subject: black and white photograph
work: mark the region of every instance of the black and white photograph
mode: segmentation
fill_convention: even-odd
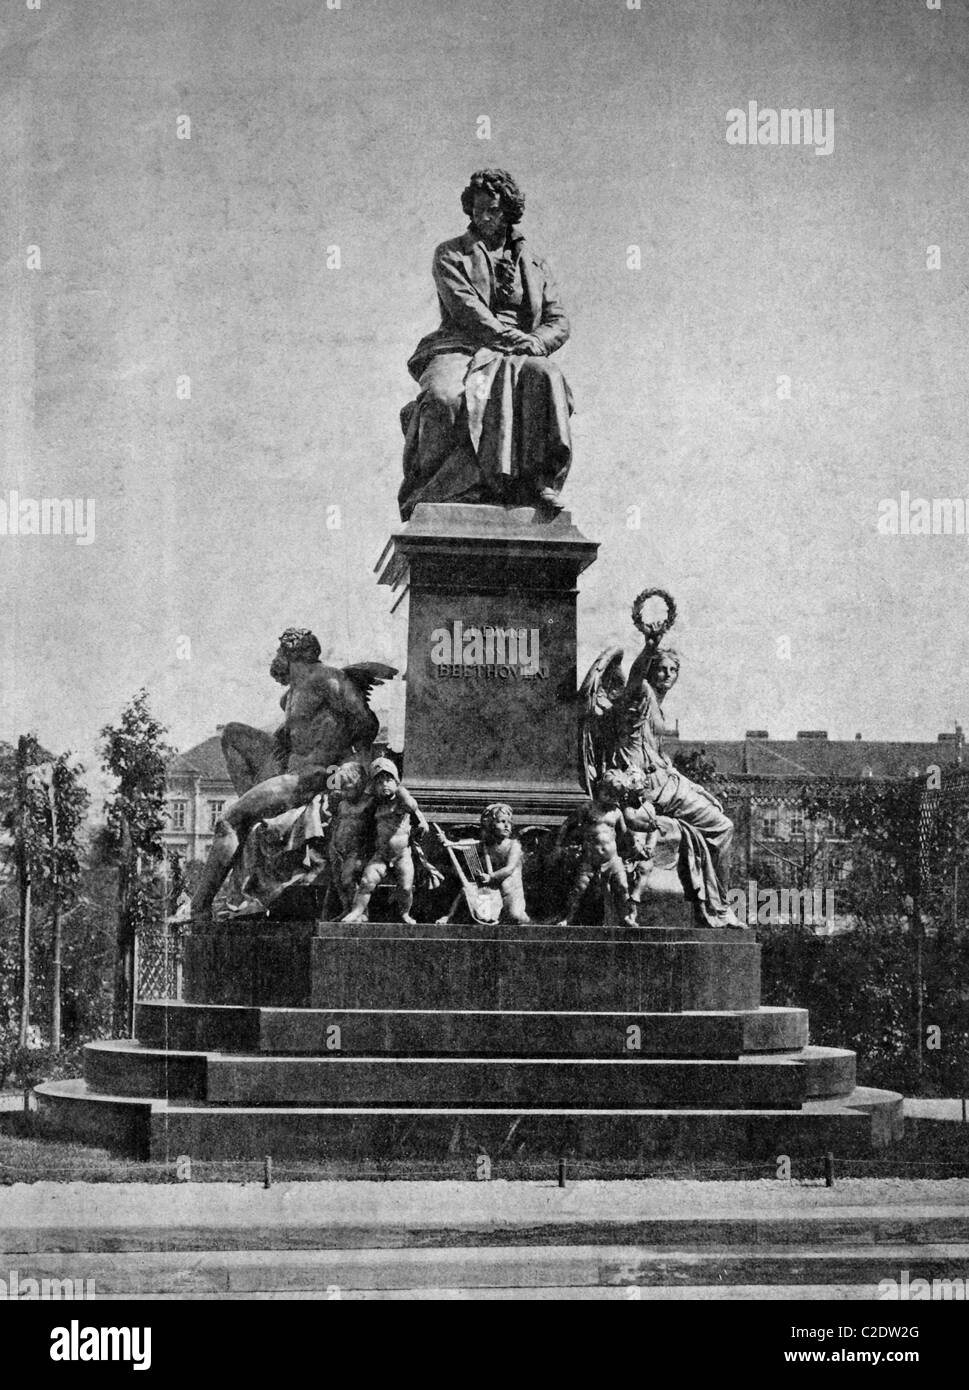
[[[969,0],[4,0],[0,6],[0,586],[0,1298],[12,1332],[29,1302],[46,1322],[24,1342],[39,1368],[72,1362],[177,1376],[194,1304],[252,1335],[307,1302],[644,1302],[658,1343],[732,1325],[755,1366],[928,1364],[955,1330],[969,1287],[969,454]]]

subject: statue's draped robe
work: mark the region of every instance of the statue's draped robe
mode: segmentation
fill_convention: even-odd
[[[405,521],[419,501],[533,502],[542,489],[558,494],[571,464],[571,392],[559,368],[547,359],[569,336],[569,324],[547,264],[530,252],[519,234],[495,254],[471,231],[436,248],[432,270],[441,309],[441,326],[423,339],[407,365],[422,391],[400,414],[405,435],[404,478],[399,495],[400,512]],[[542,348],[542,356],[512,355],[499,350],[499,335],[511,326],[534,337]]]
[[[318,794],[309,803],[255,823],[246,840],[240,865],[243,902],[231,905],[230,910],[236,913],[268,908],[287,890],[295,886],[309,887],[328,882],[329,868],[325,847],[329,818],[324,796]]]
[[[657,815],[676,819],[682,834],[678,872],[687,896],[695,902],[706,924],[713,927],[738,925],[727,900],[723,866],[734,828],[717,800],[709,792],[677,770],[660,749],[660,740],[665,728],[659,701],[653,688],[645,681],[621,698],[616,711],[616,763],[623,770],[640,769],[647,778],[646,794]]]

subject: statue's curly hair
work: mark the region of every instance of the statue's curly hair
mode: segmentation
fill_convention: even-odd
[[[475,194],[479,191],[484,191],[490,196],[497,195],[500,199],[500,206],[509,225],[513,226],[520,222],[524,214],[525,206],[525,197],[512,175],[501,168],[487,168],[473,172],[468,185],[461,194],[461,207],[468,217],[472,217]]]
[[[279,639],[279,647],[289,661],[302,661],[313,662],[318,661],[321,655],[321,645],[310,629],[290,628],[283,632]]]
[[[628,782],[623,772],[615,769],[611,769],[604,772],[599,783],[599,790],[610,790],[616,798],[621,800],[628,789]]]
[[[351,787],[360,785],[367,781],[368,771],[359,761],[351,760],[339,765],[330,775],[327,782],[328,789],[339,792]]]
[[[480,827],[484,829],[494,825],[500,816],[505,816],[509,818],[513,818],[512,808],[507,803],[491,803],[481,812],[480,821]]]

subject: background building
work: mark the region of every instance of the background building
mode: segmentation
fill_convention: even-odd
[[[752,879],[766,885],[836,886],[851,874],[850,849],[841,827],[833,817],[811,818],[805,808],[805,791],[814,783],[839,783],[869,780],[888,781],[927,776],[931,768],[950,772],[963,764],[965,737],[959,724],[952,733],[940,733],[934,742],[893,742],[866,740],[858,733],[853,740],[830,740],[826,730],[800,731],[794,740],[771,740],[767,731],[749,730],[741,741],[702,741],[667,736],[663,743],[669,755],[695,762],[698,780],[710,782],[736,824],[732,850],[731,883]],[[716,780],[702,774],[706,763],[716,768]]]
[[[205,859],[212,841],[216,822],[223,813],[237,798],[222,753],[219,732],[173,759],[168,766],[166,778],[167,827],[162,837],[167,850],[177,850],[186,862]]]

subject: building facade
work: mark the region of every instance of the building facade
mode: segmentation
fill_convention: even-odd
[[[216,734],[170,761],[166,773],[166,828],[161,837],[167,851],[177,851],[186,862],[205,859],[212,842],[216,823],[225,810],[237,799],[222,753],[220,735]]]
[[[703,741],[666,737],[663,746],[670,756],[696,761],[699,781],[710,780],[736,825],[731,854],[730,883],[808,888],[832,892],[837,902],[839,888],[852,874],[851,848],[841,825],[829,815],[812,818],[804,804],[812,784],[899,780],[909,778],[928,779],[934,768],[943,775],[962,767],[965,745],[963,730],[957,725],[954,733],[940,733],[935,741],[894,742],[865,740],[860,734],[851,740],[831,740],[825,730],[800,732],[794,740],[771,740],[767,731],[750,730],[741,741]],[[704,765],[716,768],[716,779],[703,777]]]

